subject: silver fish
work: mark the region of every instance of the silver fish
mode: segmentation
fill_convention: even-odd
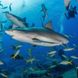
[[[75,50],[75,48],[65,48],[64,51],[70,51]]]
[[[73,59],[78,59],[78,56],[69,56]]]

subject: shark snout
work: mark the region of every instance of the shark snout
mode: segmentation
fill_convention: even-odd
[[[5,33],[11,36],[13,36],[13,31],[11,30],[6,30]]]
[[[70,41],[67,39],[66,39],[64,40],[64,44],[66,44]]]
[[[60,42],[63,44],[67,44],[69,41],[69,39],[65,38],[63,38]]]
[[[57,37],[55,40],[57,44],[67,44],[69,41],[69,39],[63,36],[59,36],[61,37]]]

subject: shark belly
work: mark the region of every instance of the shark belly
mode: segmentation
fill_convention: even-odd
[[[56,33],[55,34],[50,32],[50,33],[46,31],[41,31],[35,30],[29,31],[31,30],[10,30],[5,32],[8,34],[13,36],[12,37],[12,38],[25,43],[29,43],[33,45],[47,46],[57,46],[58,45],[67,44],[68,40],[62,36]]]
[[[16,36],[12,37],[12,38],[21,42],[33,44],[31,45],[35,45],[46,46],[57,46],[63,44],[61,43],[56,42],[54,41],[53,43],[53,40],[49,41],[50,40],[46,40],[48,39],[44,37],[45,38],[41,37],[38,37],[40,38],[36,37],[28,36],[24,35],[26,36]],[[38,40],[33,40],[33,38],[37,38]],[[52,42],[51,43],[51,41],[52,41]]]

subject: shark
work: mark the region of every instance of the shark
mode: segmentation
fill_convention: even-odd
[[[17,28],[5,30],[5,33],[11,36],[12,38],[21,42],[28,43],[33,45],[44,46],[57,46],[61,45],[66,44],[69,42],[69,39],[63,35],[53,30],[52,26],[52,22],[50,21],[48,21],[47,25],[46,23],[44,27],[40,28],[35,27],[23,28]]]
[[[27,20],[25,18],[23,19],[13,14],[8,12],[4,12],[6,17],[7,17],[8,20],[12,22],[14,26],[18,27],[22,27],[20,28],[24,27],[28,27],[28,25],[25,21]]]

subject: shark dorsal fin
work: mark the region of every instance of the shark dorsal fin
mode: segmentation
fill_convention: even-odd
[[[46,29],[51,30],[52,30],[52,22],[50,20],[45,26]]]

